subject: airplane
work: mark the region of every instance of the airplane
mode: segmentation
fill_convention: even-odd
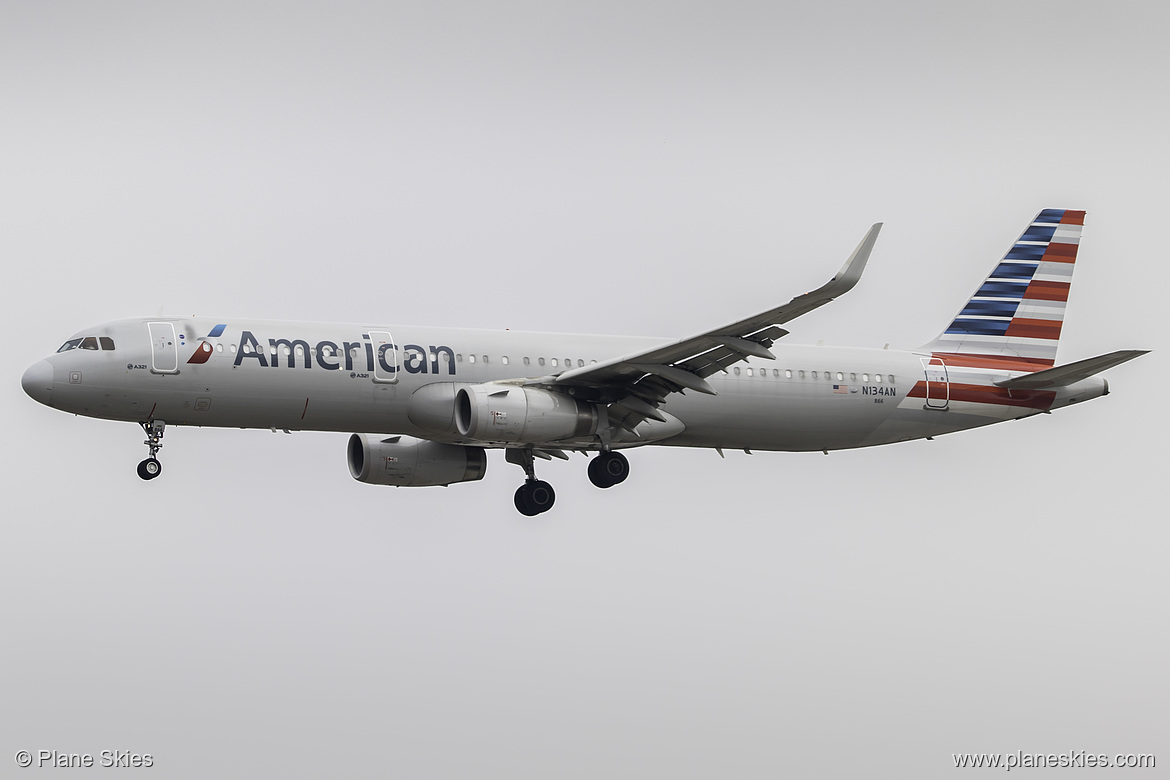
[[[653,338],[403,326],[374,322],[348,324],[195,317],[127,318],[83,329],[23,374],[22,387],[33,400],[71,414],[140,424],[150,455],[138,465],[138,476],[151,481],[163,471],[157,456],[168,425],[351,432],[345,454],[352,478],[364,483],[398,486],[445,486],[484,478],[488,449],[505,449],[505,460],[522,468],[526,477],[513,500],[520,513],[532,517],[552,509],[556,491],[535,474],[535,461],[591,453],[587,477],[600,489],[625,482],[631,466],[622,451],[649,445],[753,451],[832,451],[920,439],[1044,413],[1108,394],[1109,385],[1098,373],[1144,354],[1146,350],[1122,350],[1058,366],[1055,359],[1085,211],[1044,208],[1028,226],[938,338],[918,349],[900,350],[778,344],[788,323],[850,291],[859,281],[883,223],[874,224],[837,274],[824,286],[754,316],[675,341]]]

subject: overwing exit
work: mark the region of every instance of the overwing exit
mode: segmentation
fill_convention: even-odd
[[[675,341],[630,337],[418,327],[373,322],[346,324],[193,317],[119,320],[83,330],[25,372],[21,386],[36,401],[69,413],[137,423],[144,429],[149,455],[137,468],[146,481],[161,475],[160,448],[168,425],[352,432],[345,453],[351,474],[358,482],[396,486],[444,486],[483,478],[489,449],[499,449],[526,474],[513,503],[526,516],[551,509],[556,492],[534,472],[537,460],[592,453],[587,476],[598,488],[613,488],[630,475],[625,450],[652,445],[759,451],[830,451],[925,438],[1053,410],[1109,393],[1107,382],[1096,374],[1146,353],[1124,350],[1056,366],[1056,353],[1084,221],[1084,211],[1046,208],[1035,217],[939,337],[918,349],[900,350],[789,345],[784,325],[846,293],[858,283],[882,226],[872,226],[838,273],[824,286],[751,317]]]

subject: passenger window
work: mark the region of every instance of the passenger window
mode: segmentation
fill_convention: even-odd
[[[881,383],[882,381],[882,375],[878,374],[874,377],[876,383]]]
[[[529,366],[530,364],[530,358],[528,357],[524,357],[523,360],[523,365],[525,366]]]
[[[550,361],[551,367],[557,367],[558,365],[558,360],[555,358],[550,359]]]
[[[754,376],[753,369],[749,367],[749,368],[746,369],[746,375],[750,377]],[[737,368],[737,372],[738,374],[738,370]]]
[[[812,371],[811,374],[811,378],[814,380],[818,379],[818,372],[816,371]]]
[[[863,373],[862,376],[862,380],[865,384],[869,382],[869,377],[868,373]]]
[[[577,363],[578,367],[583,367],[584,365],[584,360],[582,359],[578,359]]]
[[[836,376],[837,381],[843,381],[844,377],[843,373],[842,372],[838,372],[837,371]]]
[[[506,365],[510,362],[507,356],[502,356],[501,360],[502,364]]]
[[[851,373],[850,376],[850,381],[854,381],[854,383],[857,379],[857,374],[855,373]]]
[[[485,365],[489,363],[489,356],[485,355],[482,356],[482,361]]]
[[[741,370],[738,366],[733,368],[734,375],[738,376],[741,374]]]
[[[80,349],[93,350],[98,350],[99,348],[97,340],[95,337],[85,337],[80,344]]]
[[[114,350],[115,346],[113,340],[109,337],[99,337],[99,341],[103,350]]]
[[[468,359],[469,363],[474,364],[476,361],[475,355],[473,354],[469,354]]]
[[[564,361],[564,366],[567,367],[571,367],[572,363],[571,359],[566,358]]]
[[[222,343],[217,343],[215,347],[216,351],[222,353],[223,351],[223,347]]]
[[[538,364],[543,367],[545,364],[545,358],[541,357],[539,358],[538,359]]]
[[[799,378],[804,379],[805,377],[805,371],[800,369],[799,374]]]
[[[894,384],[895,383],[895,379],[894,375],[888,375],[888,380],[890,384]]]
[[[787,369],[785,372],[785,378],[791,379],[793,374],[791,369]]]

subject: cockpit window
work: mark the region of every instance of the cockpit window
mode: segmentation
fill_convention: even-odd
[[[69,351],[75,349],[99,350],[99,343],[101,350],[115,350],[115,344],[111,337],[91,337],[93,336],[72,339],[64,343],[57,351],[59,353]]]

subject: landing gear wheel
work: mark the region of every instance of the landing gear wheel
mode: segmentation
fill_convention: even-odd
[[[153,479],[160,475],[162,470],[162,464],[155,458],[151,457],[140,462],[137,467],[137,472],[140,478],[147,480]]]
[[[156,456],[162,445],[161,441],[165,430],[165,421],[151,419],[140,424],[147,436],[144,443],[149,449],[149,457],[138,464],[137,471],[140,478],[144,480],[151,480],[159,476],[162,471],[162,466]]]
[[[549,483],[539,480],[529,480],[517,489],[514,498],[514,502],[518,511],[527,516],[534,516],[550,510],[555,501],[555,492]]]
[[[624,481],[629,476],[629,462],[620,452],[611,451],[601,453],[589,463],[588,474],[590,481],[599,488],[609,488]]]

